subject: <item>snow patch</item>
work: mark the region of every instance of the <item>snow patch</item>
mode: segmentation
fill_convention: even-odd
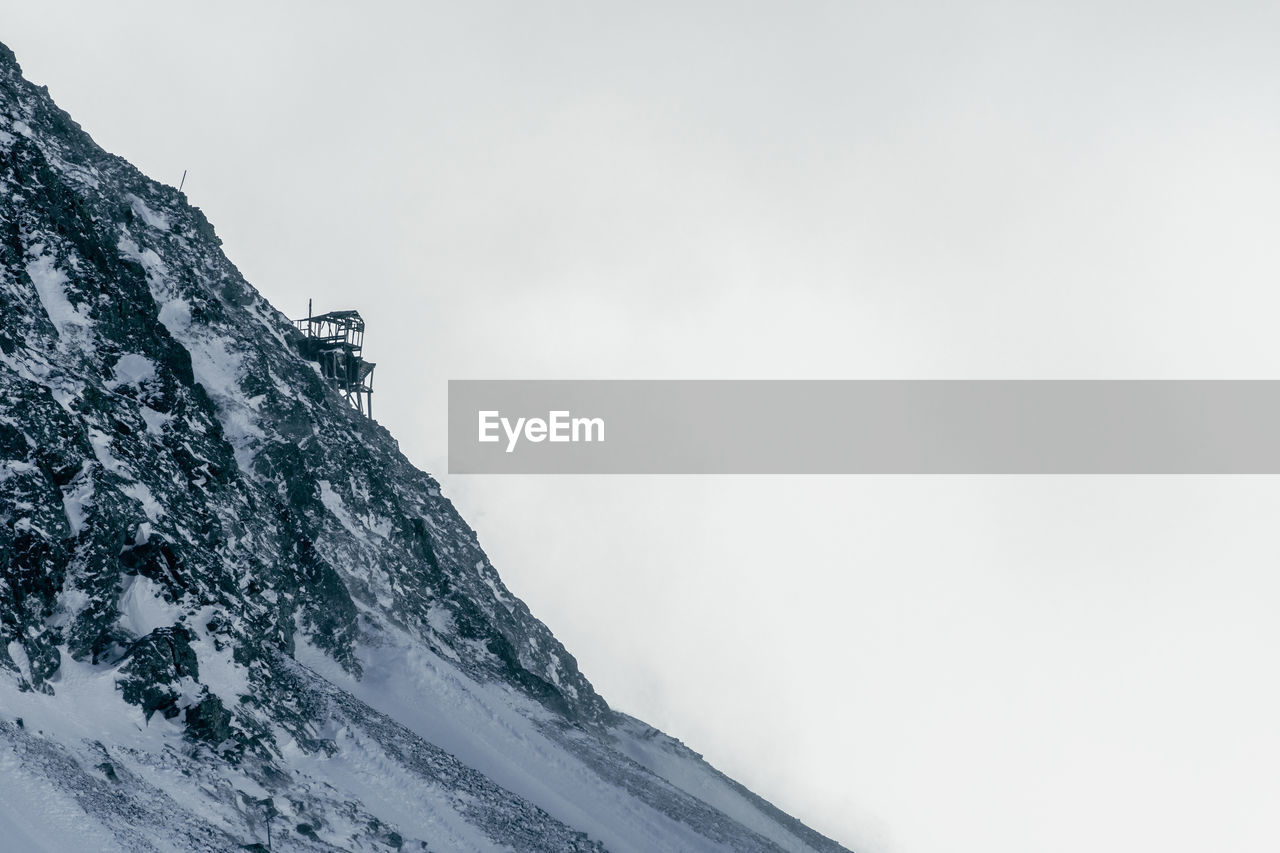
[[[65,587],[58,595],[54,614],[46,623],[52,627],[64,629],[68,629],[76,615],[91,602],[90,596],[81,589]]]
[[[195,637],[192,647],[196,653],[201,683],[205,684],[213,694],[219,696],[226,706],[233,706],[240,696],[251,694],[247,669],[234,662],[231,644],[222,644],[221,650],[205,628],[193,632]],[[213,608],[203,608],[194,618],[197,625],[206,625],[213,615]]]
[[[5,460],[0,462],[0,484],[18,474],[28,473],[36,470],[36,466],[32,463],[25,462],[17,460]]]
[[[65,513],[72,537],[78,537],[85,524],[88,508],[93,504],[94,488],[94,482],[85,470],[86,460],[79,475],[66,487],[62,491],[62,501]]]
[[[87,432],[96,457],[105,470],[132,479],[127,469],[120,461],[116,459],[110,451],[111,438],[98,428],[90,427]]]
[[[17,640],[12,640],[7,645],[7,651],[9,656],[18,668],[19,672],[23,679],[29,682],[31,681],[31,672],[29,659],[21,642]]]
[[[147,225],[162,231],[168,231],[170,227],[169,219],[163,214],[152,211],[142,199],[133,194],[129,194],[125,197],[130,203],[132,211]]]
[[[175,329],[184,330],[190,325],[191,318],[190,305],[185,299],[175,297],[160,304],[158,315],[160,321],[172,334]]]
[[[114,390],[124,385],[140,386],[144,383],[155,379],[156,372],[154,363],[144,356],[133,353],[124,353],[120,357],[113,368],[113,374],[112,379],[105,383],[107,388]]]
[[[361,535],[354,520],[347,510],[341,498],[333,489],[329,481],[319,479],[318,483],[321,494],[321,500],[324,505],[352,535]]]
[[[155,498],[149,487],[140,482],[133,482],[120,487],[123,493],[140,503],[145,514],[151,522],[155,522],[165,514],[165,510]]]
[[[54,266],[54,257],[43,253],[43,245],[37,244],[31,248],[36,257],[28,262],[26,271],[36,290],[46,314],[60,336],[64,338],[76,337],[85,329],[91,326],[92,322],[87,315],[71,304],[66,295],[67,275]]]
[[[146,426],[148,434],[158,437],[163,437],[163,428],[165,424],[172,420],[172,415],[159,412],[144,405],[139,407],[139,413]]]
[[[149,578],[139,575],[124,577],[117,606],[120,614],[119,625],[136,636],[142,637],[159,628],[168,627],[177,623],[182,615],[181,608],[163,599],[163,588]]]
[[[456,628],[453,616],[446,608],[433,604],[428,608],[427,621],[432,630],[444,637],[450,636],[455,632]]]

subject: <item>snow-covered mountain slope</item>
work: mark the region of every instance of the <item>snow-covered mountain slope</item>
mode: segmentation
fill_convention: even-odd
[[[222,253],[213,228],[183,197],[102,150],[38,88],[24,80],[12,53],[0,45],[0,590],[0,850],[393,850],[832,851],[842,849],[723,776],[675,740],[607,707],[558,641],[504,586],[471,531],[431,477],[410,466],[384,428],[354,412],[300,352],[300,334],[247,283]]]

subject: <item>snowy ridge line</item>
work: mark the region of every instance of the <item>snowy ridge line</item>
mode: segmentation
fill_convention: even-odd
[[[388,635],[389,645],[360,648],[363,678],[357,683],[312,647],[298,646],[302,664],[346,696],[351,696],[422,739],[445,749],[501,787],[535,804],[560,821],[582,829],[615,852],[731,850],[743,853],[775,853],[780,850],[840,850],[839,845],[808,846],[777,825],[768,834],[751,829],[690,791],[686,791],[617,750],[589,730],[567,723],[502,685],[473,682],[433,654]],[[685,766],[685,775],[716,772],[687,750],[672,760]],[[756,827],[767,825],[768,818],[757,811]]]
[[[560,846],[553,848],[568,851],[605,850],[598,844],[589,840],[585,834],[559,822],[544,810],[497,784],[488,776],[461,761],[448,751],[420,736],[401,722],[357,698],[299,660],[282,656],[280,662],[284,671],[293,673],[296,680],[291,685],[292,691],[323,708],[331,726],[339,718],[341,727],[363,729],[404,767],[408,768],[429,782],[438,783],[443,790],[451,792],[455,808],[492,834],[493,841],[526,850],[534,841],[555,839]],[[489,813],[482,804],[499,809],[505,820],[499,825],[485,826]]]

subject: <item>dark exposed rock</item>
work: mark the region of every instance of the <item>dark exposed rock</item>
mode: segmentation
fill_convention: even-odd
[[[159,628],[138,640],[125,653],[125,661],[119,670],[121,677],[117,682],[125,700],[142,707],[148,721],[157,710],[167,718],[180,714],[179,701],[183,695],[181,683],[184,678],[197,683],[199,678],[198,660],[190,644],[191,636],[184,627]]]

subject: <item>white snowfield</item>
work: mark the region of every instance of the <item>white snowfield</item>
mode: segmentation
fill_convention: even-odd
[[[742,848],[706,837],[705,821],[711,812],[756,834],[754,850],[813,851],[760,803],[680,745],[638,722],[625,718],[611,733],[618,752],[611,753],[585,734],[564,728],[553,714],[503,685],[477,683],[404,636],[393,644],[361,650],[365,676],[357,682],[314,646],[299,645],[298,674],[333,695],[347,694],[359,701],[336,705],[316,720],[315,736],[334,745],[332,753],[314,750],[282,735],[284,765],[292,772],[289,799],[274,796],[278,828],[305,823],[309,814],[322,811],[332,819],[319,836],[335,849],[344,849],[360,819],[332,820],[353,803],[406,838],[427,840],[431,850],[494,851],[524,849],[494,840],[472,809],[474,794],[466,787],[450,787],[404,756],[415,735],[485,778],[513,802],[523,801],[617,853],[660,851],[734,851]],[[272,792],[216,757],[193,755],[180,726],[125,704],[115,688],[115,668],[79,664],[67,658],[55,683],[56,696],[19,691],[12,678],[0,674],[0,851],[236,849],[229,840],[266,843],[266,822],[245,805],[272,797]],[[143,579],[125,591],[127,617],[138,630],[172,617]],[[218,670],[222,695],[247,688],[233,664],[204,642],[197,644],[202,672]],[[133,806],[146,802],[147,821],[94,802],[104,795]],[[668,788],[664,800],[652,805],[633,791],[635,780]],[[272,850],[315,850],[277,831]],[[229,846],[198,847],[192,841],[200,834]],[[120,846],[124,826],[131,846]]]

